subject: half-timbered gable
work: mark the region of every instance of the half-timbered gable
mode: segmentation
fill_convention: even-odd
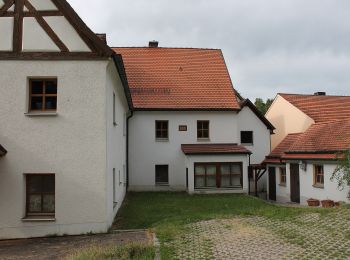
[[[56,0],[0,0],[0,59],[93,59],[110,57],[112,52],[107,45],[88,28],[66,1]]]

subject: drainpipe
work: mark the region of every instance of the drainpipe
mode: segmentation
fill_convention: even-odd
[[[251,192],[251,188],[250,185],[251,187],[250,178],[251,164],[251,154],[249,154],[249,159],[248,174],[248,194],[249,196]]]
[[[134,113],[131,109],[129,116],[128,114],[128,116],[126,120],[126,189],[128,192],[129,184],[129,120],[133,117]]]

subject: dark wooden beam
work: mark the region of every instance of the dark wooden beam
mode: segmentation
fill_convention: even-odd
[[[69,50],[66,46],[60,39],[50,26],[48,24],[45,20],[30,3],[26,0],[25,1],[25,5],[29,11],[31,13],[32,13],[37,21],[48,35],[61,51],[62,52],[69,52]]]
[[[0,60],[107,60],[108,58],[109,57],[104,57],[96,53],[88,52],[33,52],[24,52],[18,53],[12,52],[0,51]]]
[[[41,16],[63,16],[62,12],[58,11],[37,11],[37,15],[38,14]],[[15,13],[12,11],[7,11],[1,16],[4,17],[14,17]],[[26,17],[35,17],[35,14],[30,12],[23,12],[23,16]]]
[[[81,38],[93,52],[95,52],[102,56],[110,56],[114,53],[108,46],[95,35],[82,20],[71,7],[67,1],[53,0],[52,1],[58,9],[62,11],[65,17],[72,26],[74,27]]]
[[[8,1],[4,1],[4,5],[0,8],[0,17],[3,17],[4,15],[8,10],[14,3],[14,0],[6,0]]]
[[[23,16],[24,0],[15,0],[15,12],[14,19],[13,38],[13,50],[16,54],[22,51],[23,30]]]

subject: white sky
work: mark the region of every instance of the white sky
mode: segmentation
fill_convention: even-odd
[[[256,97],[273,98],[277,92],[300,93],[313,93],[317,91],[325,91],[329,94],[350,95],[350,1],[346,0],[97,0],[67,0],[95,33],[106,33],[110,47],[121,46],[147,46],[149,40],[158,40],[161,47],[197,47],[222,49],[235,87],[244,96],[252,99]]]

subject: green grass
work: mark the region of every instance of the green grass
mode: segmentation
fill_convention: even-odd
[[[154,228],[160,225],[173,223],[179,225],[191,223],[198,221],[239,215],[244,216],[262,216],[282,219],[291,217],[306,212],[316,211],[323,212],[324,210],[317,209],[295,208],[276,206],[253,197],[244,195],[229,194],[219,195],[189,195],[186,193],[129,193],[121,210],[117,218],[116,227],[122,229]]]
[[[146,260],[153,260],[155,256],[155,251],[154,247],[134,244],[129,244],[131,245],[116,247],[107,247],[109,248],[101,247],[93,247],[85,249],[67,258],[67,259],[78,260],[93,260],[97,259],[101,260],[114,259],[127,260],[131,259]]]
[[[210,195],[189,195],[186,193],[129,193],[117,217],[115,225],[119,229],[153,229],[162,243],[161,250],[162,259],[171,259],[174,254],[174,248],[169,247],[166,243],[171,241],[180,235],[186,233],[185,225],[199,221],[237,216],[261,216],[283,220],[290,219],[300,214],[307,212],[319,212],[326,215],[327,210],[318,209],[300,208],[283,207],[267,203],[257,198],[245,195],[230,194]],[[302,239],[298,239],[293,233],[291,239],[299,244],[303,243]]]

